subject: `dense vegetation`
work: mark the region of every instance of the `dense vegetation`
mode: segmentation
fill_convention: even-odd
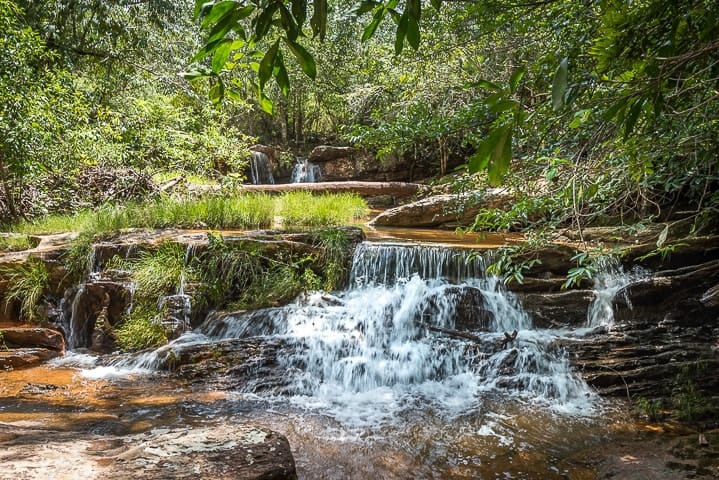
[[[716,128],[719,112],[719,24],[714,3],[708,0],[572,1],[511,2],[499,0],[453,2],[409,0],[367,1],[336,0],[271,2],[182,0],[35,2],[0,0],[0,18],[3,34],[0,118],[0,209],[5,220],[132,198],[121,187],[115,196],[63,203],[68,191],[89,191],[84,183],[72,180],[90,167],[127,169],[144,174],[180,169],[218,179],[228,172],[243,173],[249,144],[255,139],[301,152],[319,141],[349,142],[376,151],[379,159],[399,155],[435,165],[438,173],[446,173],[449,158],[464,161],[471,175],[453,175],[449,181],[454,189],[482,190],[484,182],[513,184],[520,192],[519,202],[509,213],[481,212],[474,228],[522,228],[539,223],[633,222],[675,218],[677,211],[694,216],[696,229],[711,227],[718,209]]]

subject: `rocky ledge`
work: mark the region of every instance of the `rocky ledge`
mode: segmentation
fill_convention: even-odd
[[[181,428],[156,428],[143,433],[123,436],[103,435],[72,432],[59,432],[0,424],[0,462],[5,466],[4,472],[23,479],[47,479],[50,472],[55,472],[59,478],[89,478],[154,480],[158,479],[203,479],[296,480],[295,463],[287,440],[284,436],[260,426],[249,424],[227,424]],[[48,450],[46,444],[49,435],[54,439],[55,448]]]

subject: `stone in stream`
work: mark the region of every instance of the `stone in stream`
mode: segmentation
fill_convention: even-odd
[[[252,424],[241,424],[179,429],[155,429],[148,432],[123,438],[123,445],[113,451],[104,452],[104,461],[112,461],[112,467],[103,477],[109,479],[129,478],[133,477],[144,480],[159,479],[199,478],[210,479],[233,478],[247,480],[292,480],[297,479],[294,460],[287,439],[278,433]]]
[[[198,479],[289,480],[296,480],[295,463],[287,440],[283,435],[255,424],[227,422],[227,423],[181,428],[155,428],[139,434],[125,435],[100,434],[74,430],[54,431],[39,427],[0,425],[0,441],[3,447],[0,453],[0,470],[5,478],[39,479],[54,478],[99,478],[114,480],[132,478],[140,480]]]

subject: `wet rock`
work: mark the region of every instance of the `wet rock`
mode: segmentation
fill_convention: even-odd
[[[65,344],[64,339],[60,332],[49,328],[31,327],[6,327],[0,329],[0,338],[8,348],[46,348],[60,352],[65,351]]]
[[[6,370],[31,367],[42,363],[61,355],[61,352],[53,349],[43,348],[21,348],[9,350],[0,350],[0,370]]]
[[[565,326],[581,326],[586,323],[588,308],[594,298],[593,292],[589,290],[570,290],[547,293],[519,293],[518,297],[526,311],[530,314],[536,327],[543,328],[555,328]]]
[[[111,338],[106,335],[93,335],[97,327],[101,330],[108,330],[112,327],[120,324],[126,313],[131,301],[131,292],[125,283],[108,280],[99,280],[84,283],[73,293],[69,292],[67,296],[72,301],[66,301],[64,316],[69,319],[69,331],[66,332],[68,343],[71,348],[92,347],[101,351],[108,351],[112,349]]]
[[[161,362],[161,368],[174,371],[178,378],[210,385],[214,388],[224,390],[238,390],[251,392],[272,391],[279,393],[287,386],[290,380],[288,371],[280,369],[277,359],[288,346],[280,340],[261,337],[252,337],[240,339],[223,340],[207,345],[190,345],[168,352]]]

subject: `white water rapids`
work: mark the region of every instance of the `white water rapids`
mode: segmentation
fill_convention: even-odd
[[[482,257],[468,259],[466,250],[396,244],[363,243],[356,249],[349,288],[339,293],[314,292],[300,296],[292,305],[249,312],[211,314],[201,326],[157,350],[120,358],[105,366],[85,366],[84,376],[99,378],[152,373],[170,351],[179,351],[191,345],[214,343],[229,339],[254,337],[280,340],[285,344],[276,360],[289,385],[279,397],[271,392],[257,392],[260,398],[289,400],[293,405],[323,413],[349,425],[382,424],[404,411],[427,406],[452,417],[481,409],[485,396],[501,396],[539,403],[559,412],[590,414],[595,410],[597,396],[571,368],[563,350],[554,344],[566,331],[536,329],[516,298],[496,278],[484,275]],[[443,333],[436,328],[468,332],[477,339],[470,340]],[[501,349],[501,340],[516,329],[516,339]]]

